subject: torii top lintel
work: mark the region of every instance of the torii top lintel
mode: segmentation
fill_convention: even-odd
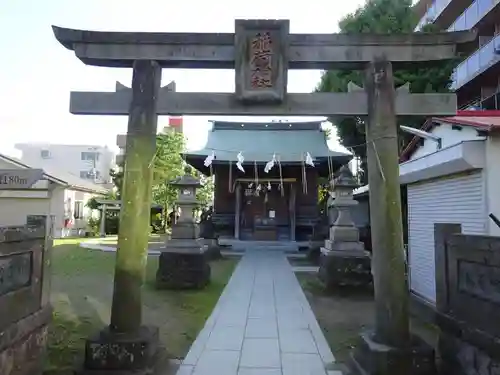
[[[239,26],[257,29],[264,26],[279,25],[284,47],[287,51],[286,69],[360,69],[378,56],[383,56],[396,65],[448,59],[455,57],[461,46],[475,40],[477,33],[468,31],[436,33],[386,34],[288,34],[289,20],[236,20],[236,33],[159,33],[137,32],[108,32],[77,30],[53,26],[54,36],[67,49],[73,50],[78,58],[88,65],[131,68],[135,60],[156,60],[163,68],[235,69],[238,54],[235,43],[238,39]]]

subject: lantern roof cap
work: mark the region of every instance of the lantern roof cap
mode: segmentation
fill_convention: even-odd
[[[343,165],[340,169],[333,181],[333,187],[352,187],[353,189],[359,187],[359,185],[357,181],[353,175],[348,165]]]
[[[197,178],[191,175],[187,174],[184,175],[179,177],[170,182],[171,185],[177,187],[189,187],[187,186],[196,187],[200,187],[201,185],[200,180]]]

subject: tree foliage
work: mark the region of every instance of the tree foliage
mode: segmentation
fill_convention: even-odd
[[[153,163],[154,173],[152,194],[154,203],[162,205],[166,210],[171,209],[177,196],[177,190],[169,184],[169,182],[182,175],[184,170],[184,161],[182,158],[182,154],[185,144],[183,134],[169,129],[157,135],[156,145],[157,149]]]
[[[342,33],[412,33],[418,20],[413,11],[411,0],[368,0],[364,7],[360,8],[352,14],[348,15],[338,23]],[[408,68],[394,71],[394,79],[397,87],[409,82],[411,93],[448,92],[451,82],[451,75],[457,61],[438,61],[431,66],[421,67],[415,65]],[[362,170],[361,181],[366,184],[367,180],[366,165],[366,152],[364,128],[364,121],[357,117],[339,119],[331,118],[331,122],[336,125],[338,135],[343,146],[353,149],[354,154],[360,157]],[[359,86],[363,86],[363,71],[349,70],[332,70],[324,72],[318,85],[316,91],[321,92],[347,92],[347,86],[350,81]],[[415,127],[420,127],[426,119],[416,117],[400,119],[398,124]],[[400,150],[411,138],[410,134],[399,132]],[[434,25],[428,25],[422,31],[428,32],[435,31]]]
[[[121,194],[123,179],[123,164],[119,164],[116,169],[110,171],[110,176],[112,180],[112,182],[116,189],[116,199],[119,200],[121,199]]]
[[[166,211],[172,209],[177,197],[177,189],[170,185],[169,183],[186,172],[200,179],[203,185],[198,191],[197,196],[201,204],[205,206],[211,202],[213,193],[213,184],[212,179],[204,176],[199,172],[186,164],[182,157],[182,153],[185,146],[185,141],[182,133],[168,129],[156,136],[156,153],[151,165],[154,170],[152,192],[152,199],[153,203],[163,206]],[[122,167],[111,173],[112,180],[117,189],[117,199],[120,199],[123,180],[123,176]]]

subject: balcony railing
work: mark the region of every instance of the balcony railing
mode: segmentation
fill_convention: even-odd
[[[499,3],[499,0],[475,0],[457,19],[448,29],[448,31],[459,31],[472,29],[483,17],[491,11],[491,9]]]
[[[468,82],[476,76],[491,66],[500,61],[500,56],[498,51],[500,51],[500,35],[498,35],[458,65],[453,74],[453,78],[452,89],[456,90]]]
[[[443,11],[451,2],[453,0],[434,0],[432,6],[428,8],[428,9],[422,18],[419,22],[415,29],[415,31],[419,31],[423,26],[429,23],[434,21]]]
[[[457,19],[448,29],[450,31],[455,31],[468,30],[474,27],[495,5],[499,3],[499,0],[475,0]],[[435,20],[450,3],[452,0],[436,0],[433,4],[422,18],[415,29],[415,31],[421,30],[423,26]]]
[[[500,91],[484,99],[477,99],[459,108],[459,110],[474,110],[493,111],[491,110],[500,111]]]

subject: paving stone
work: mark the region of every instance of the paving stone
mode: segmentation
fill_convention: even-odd
[[[193,344],[176,375],[327,375],[324,364],[335,360],[303,292],[284,254],[280,252],[251,251],[246,253],[241,260],[205,326]]]
[[[224,327],[243,326],[243,328],[246,324],[247,316],[245,315],[238,314],[232,315],[234,314],[223,313],[225,314],[220,314],[214,327],[214,330],[219,328],[217,327]]]
[[[327,375],[325,367],[318,354],[308,354],[282,353],[282,369],[283,375]]]
[[[248,314],[248,318],[264,318],[271,317],[275,319],[276,315],[276,310],[274,306],[272,305],[264,305],[255,303],[251,303],[249,311]]]
[[[267,368],[281,368],[279,341],[277,339],[244,339],[240,363],[240,367]]]
[[[240,368],[237,375],[282,375],[282,373],[281,369],[273,369],[253,368],[246,368],[240,367]]]
[[[210,350],[233,350],[240,351],[242,347],[243,340],[245,329],[242,325],[237,327],[222,327],[218,329],[213,330],[206,344],[206,348]]]
[[[198,335],[196,339],[192,345],[188,353],[184,359],[183,362],[184,365],[197,365],[198,360],[202,353],[209,338],[211,330],[209,327],[205,326],[202,330]]]
[[[262,318],[248,319],[245,334],[245,338],[278,338],[278,332],[277,325],[275,316],[268,318]]]
[[[194,366],[188,365],[181,365],[178,370],[177,369],[176,375],[191,375],[194,369]]]
[[[208,375],[212,374],[223,375],[237,375],[238,363],[241,354],[237,351],[227,351],[205,350],[201,356],[196,366],[192,375]]]
[[[305,317],[289,316],[284,315],[282,316],[278,316],[277,320],[278,324],[279,331],[285,330],[296,329],[306,329],[310,326],[309,325],[308,321],[303,318]]]
[[[281,351],[284,353],[297,353],[314,354],[318,354],[318,350],[310,330],[306,329],[294,329],[292,330],[281,330],[279,338]]]

